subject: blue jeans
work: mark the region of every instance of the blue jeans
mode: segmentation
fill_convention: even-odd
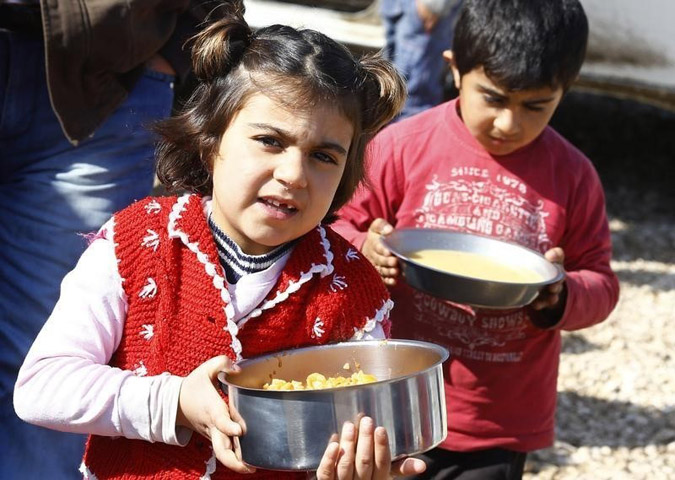
[[[443,101],[445,77],[447,66],[441,52],[451,49],[454,32],[454,21],[460,5],[455,5],[448,15],[441,18],[431,32],[426,32],[417,12],[415,0],[383,0],[380,11],[385,29],[385,54],[395,65],[397,69],[406,80],[408,89],[408,98],[399,118],[407,117],[439,104]]]
[[[75,147],[67,141],[51,108],[46,85],[42,40],[0,30],[0,426],[0,479],[48,479],[53,480],[78,478],[85,437],[53,431],[27,424],[16,417],[12,403],[13,389],[18,370],[35,337],[48,317],[59,295],[60,281],[72,269],[87,245],[81,234],[95,231],[116,211],[151,193],[154,175],[154,140],[146,125],[170,114],[173,98],[173,76],[148,71],[135,86],[127,100],[93,135]]]

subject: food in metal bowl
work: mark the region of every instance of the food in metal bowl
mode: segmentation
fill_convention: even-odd
[[[347,377],[341,376],[330,376],[327,378],[320,373],[312,373],[308,375],[304,383],[296,380],[287,381],[279,378],[273,378],[270,382],[263,385],[263,389],[268,390],[316,390],[330,388],[334,388],[371,383],[378,380],[374,375],[367,374],[360,370]]]
[[[477,307],[502,309],[522,307],[532,302],[543,288],[564,278],[564,272],[538,252],[529,249],[524,246],[474,234],[436,229],[398,229],[382,238],[382,242],[400,261],[400,267],[406,282],[411,286],[434,296],[455,302]],[[435,258],[430,258],[429,252],[434,252]]]
[[[532,269],[512,266],[482,254],[454,250],[432,249],[424,249],[407,253],[409,258],[425,266],[445,271],[452,274],[475,278],[484,280],[514,283],[536,283],[543,280],[542,276]]]
[[[345,421],[357,422],[361,416],[370,416],[376,425],[385,427],[388,433],[392,459],[398,459],[431,449],[444,440],[447,430],[442,364],[448,357],[447,350],[435,344],[405,340],[349,342],[302,348],[245,360],[239,363],[241,370],[238,374],[220,374],[221,386],[228,395],[232,414],[242,419],[245,425],[244,434],[239,438],[243,461],[255,467],[276,470],[313,470],[317,468],[331,437],[340,432]],[[317,372],[327,377],[344,375],[346,361],[352,371],[361,370],[377,377],[377,382],[315,390],[264,390],[263,385],[274,379],[301,379]]]

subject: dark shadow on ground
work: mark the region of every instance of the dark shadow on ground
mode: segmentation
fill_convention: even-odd
[[[585,396],[573,391],[558,392],[557,429],[557,439],[574,446],[644,447],[651,444],[658,445],[666,445],[675,440],[675,411],[664,411],[656,408],[639,406],[629,402],[608,400]]]
[[[589,341],[582,335],[575,333],[565,333],[562,337],[562,344],[561,349],[562,353],[575,354],[580,354],[599,349],[599,346]]]
[[[663,218],[651,220],[647,218],[641,221],[630,220],[619,228],[612,231],[612,238],[614,249],[613,259],[628,261],[640,259],[665,263],[675,263],[675,231],[673,227],[675,219],[668,221]],[[649,228],[644,228],[647,223]]]
[[[527,472],[534,473],[541,471],[546,464],[561,466],[570,463],[570,457],[577,447],[599,447],[606,446],[613,449],[620,447],[633,448],[644,447],[648,445],[664,446],[675,441],[675,411],[666,411],[638,406],[629,402],[607,400],[580,395],[576,392],[566,391],[558,394],[557,428],[556,437],[557,443],[555,447],[533,452],[528,455]]]
[[[619,270],[615,269],[620,282],[639,287],[648,287],[649,290],[653,292],[666,292],[675,289],[675,275],[668,273],[661,273],[634,269],[630,271],[624,270]]]

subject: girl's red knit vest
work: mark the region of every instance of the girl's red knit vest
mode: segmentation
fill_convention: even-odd
[[[276,285],[262,303],[246,318],[234,324],[229,291],[205,213],[205,200],[196,194],[182,197],[145,198],[115,215],[114,239],[119,271],[128,300],[128,309],[123,336],[110,364],[142,376],[168,373],[184,377],[209,358],[224,354],[234,360],[305,346],[337,342],[359,337],[380,322],[388,335],[391,300],[378,274],[357,249],[325,226],[319,226],[298,241]],[[159,478],[163,479],[306,478],[305,474],[260,471],[252,475],[237,475],[216,461],[208,439],[194,432],[188,445],[183,447],[137,440],[93,436],[89,438],[82,468],[85,477],[101,479]]]

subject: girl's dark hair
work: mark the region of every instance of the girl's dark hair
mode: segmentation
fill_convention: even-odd
[[[328,213],[327,218],[348,201],[364,177],[364,149],[373,135],[399,112],[405,99],[405,84],[391,63],[376,54],[356,59],[345,46],[316,31],[279,25],[273,25],[253,32],[243,18],[243,8],[239,6],[206,28],[193,39],[192,62],[198,84],[179,114],[156,125],[160,140],[157,148],[158,178],[170,191],[183,190],[209,195],[212,190],[212,165],[222,136],[234,116],[253,94],[263,93],[293,108],[309,108],[324,102],[334,105],[353,123],[354,133],[344,173]]]
[[[543,87],[562,88],[567,91],[577,76],[585,57],[588,35],[588,21],[579,0],[464,0],[456,25],[453,43],[453,53],[460,76],[481,67],[489,78],[497,84],[512,91]]]

